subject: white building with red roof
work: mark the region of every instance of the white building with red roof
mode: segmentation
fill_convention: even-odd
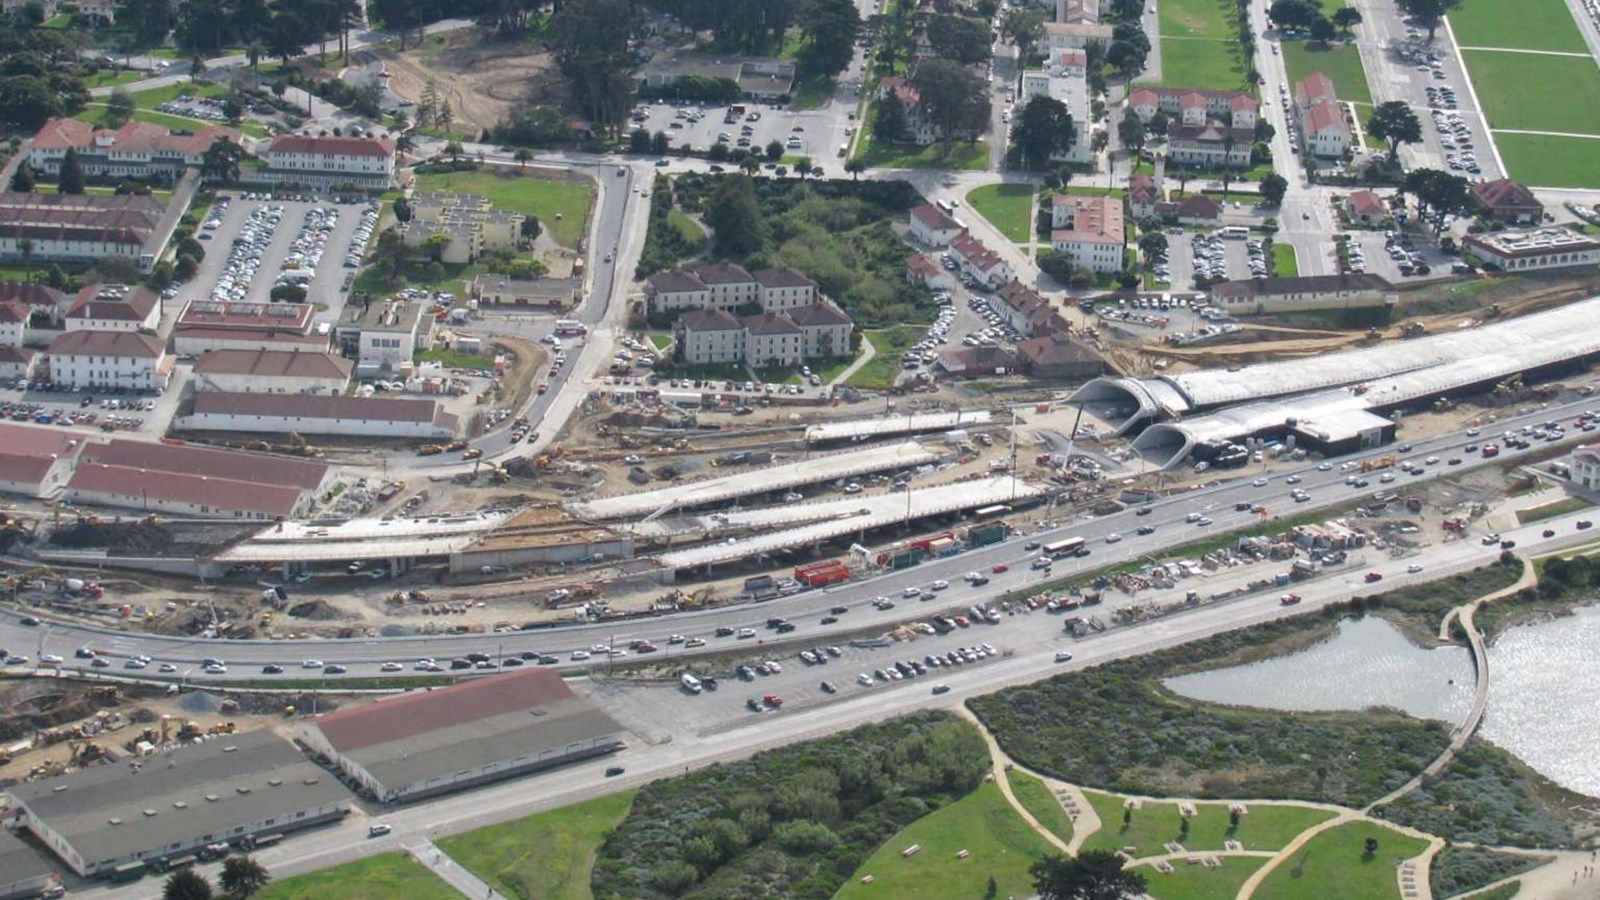
[[[1259,113],[1259,102],[1254,95],[1247,92],[1138,86],[1129,93],[1128,105],[1146,125],[1158,110],[1172,123],[1196,127],[1212,122],[1235,129],[1254,129]]]
[[[1089,197],[1059,194],[1052,199],[1052,249],[1072,256],[1076,264],[1102,274],[1117,273],[1124,269],[1125,221],[1122,198],[1110,196]]]
[[[237,130],[219,126],[203,126],[186,133],[175,132],[165,126],[132,120],[118,129],[97,129],[83,121],[67,118],[55,118],[47,121],[28,144],[28,160],[35,171],[52,178],[58,176],[61,163],[69,149],[77,151],[80,169],[90,179],[150,178],[159,177],[175,181],[186,169],[200,166],[207,148],[220,137],[238,144],[241,135]]]
[[[962,274],[973,279],[991,290],[1016,278],[1014,268],[1003,257],[969,234],[964,232],[949,244],[950,256],[955,259]]]
[[[1305,151],[1320,158],[1335,159],[1341,158],[1352,149],[1353,136],[1337,97],[1333,82],[1326,74],[1317,71],[1297,84],[1294,93],[1300,124],[1301,138]]]
[[[81,330],[66,332],[53,341],[45,354],[50,379],[55,385],[76,388],[117,388],[133,390],[164,390],[170,377],[173,359],[166,351],[164,342],[153,336],[137,332]]]
[[[387,138],[343,137],[317,137],[295,134],[286,134],[274,137],[263,156],[268,166],[260,173],[263,180],[284,185],[307,185],[326,189],[347,186],[381,190],[392,186],[396,170],[394,141]]]
[[[78,461],[84,442],[83,434],[40,426],[0,423],[0,492],[23,495],[35,498],[48,498],[56,495],[69,478]]]
[[[904,111],[903,119],[904,129],[897,142],[916,144],[920,146],[930,145],[941,139],[941,131],[923,112],[920,95],[904,76],[886,76],[879,81],[879,95],[880,101],[892,94],[898,99]]]
[[[909,230],[912,237],[925,246],[936,247],[946,246],[965,229],[943,210],[931,204],[920,204],[909,211]]]
[[[1600,444],[1584,444],[1574,449],[1569,460],[1569,479],[1587,490],[1593,491],[1600,490]]]

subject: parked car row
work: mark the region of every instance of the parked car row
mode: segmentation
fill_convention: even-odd
[[[215,301],[241,301],[245,299],[284,212],[282,204],[270,204],[252,210],[234,240],[224,263],[224,267],[209,297]],[[218,204],[225,203],[226,198],[220,198]],[[220,217],[215,211],[212,215]]]
[[[367,209],[362,212],[359,224],[353,236],[345,257],[344,268],[359,268],[362,254],[366,244],[376,227],[381,209],[381,205],[370,205]]]

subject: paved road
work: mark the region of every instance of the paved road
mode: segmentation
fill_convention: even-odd
[[[761,716],[745,715],[729,726],[702,733],[676,733],[671,740],[637,745],[614,757],[564,767],[558,776],[528,777],[419,804],[388,810],[375,820],[358,813],[345,822],[258,852],[255,856],[279,878],[381,852],[419,845],[423,841],[579,801],[607,790],[622,789],[769,748],[815,738],[918,709],[955,707],[968,699],[1055,674],[1141,654],[1288,615],[1308,614],[1359,591],[1352,578],[1334,577],[1299,588],[1303,603],[1283,608],[1273,591],[1222,604],[1210,604],[1133,627],[1117,628],[1071,645],[1076,658],[1068,664],[1055,664],[1052,649],[1060,643],[1058,630],[1035,619],[1015,616],[992,629],[972,630],[970,639],[1017,645],[1014,654],[997,662],[944,672],[937,677],[951,692],[936,696],[927,689],[930,677],[870,690],[843,690],[836,701]],[[1426,577],[1440,577],[1481,565],[1499,551],[1469,540],[1435,546],[1416,556],[1372,567],[1389,573],[1385,585],[1407,578],[1400,567],[1415,561],[1426,564]],[[1588,536],[1571,531],[1571,516],[1505,534],[1526,548],[1569,545]],[[147,880],[132,887],[95,887],[75,892],[74,896],[156,897],[160,882]],[[387,838],[367,839],[367,824],[380,820],[395,830]],[[628,771],[619,778],[604,778],[604,768],[622,764]],[[1545,526],[1558,529],[1558,538],[1545,543],[1539,533]]]
[[[1419,461],[1433,453],[1442,459],[1422,477],[1400,474],[1391,486],[1372,476],[1368,489],[1349,488],[1338,469],[1324,472],[1309,465],[1297,471],[1312,499],[1299,505],[1288,500],[1287,471],[1276,475],[1261,488],[1245,478],[1162,500],[1148,516],[1137,517],[1131,512],[1067,524],[1046,534],[1029,536],[825,591],[805,593],[753,607],[727,607],[622,623],[608,622],[506,634],[283,641],[213,641],[117,632],[61,622],[32,627],[19,625],[17,611],[0,612],[0,647],[34,656],[51,651],[74,663],[73,650],[86,645],[102,648],[116,664],[106,675],[124,674],[121,661],[139,653],[172,664],[205,682],[260,678],[259,666],[272,662],[290,669],[285,678],[297,677],[299,661],[309,658],[348,666],[348,677],[374,677],[383,662],[408,664],[423,657],[447,659],[473,652],[508,654],[535,651],[561,655],[565,666],[582,668],[568,659],[574,650],[587,650],[620,634],[660,641],[670,632],[708,640],[703,652],[719,651],[738,643],[734,637],[716,638],[716,628],[760,626],[768,616],[783,615],[799,622],[841,605],[849,610],[835,626],[805,626],[795,637],[820,640],[867,626],[880,627],[928,612],[913,610],[900,598],[904,589],[942,579],[958,584],[942,595],[941,602],[973,603],[1026,587],[1040,578],[1026,566],[1033,553],[1024,548],[1024,542],[1076,535],[1088,539],[1093,556],[1057,563],[1055,577],[1148,557],[1211,533],[1251,525],[1255,516],[1233,510],[1237,502],[1263,503],[1276,515],[1301,514],[1309,510],[1341,504],[1384,490],[1404,491],[1408,482],[1458,474],[1485,462],[1460,450],[1466,444],[1492,440],[1502,430],[1552,419],[1569,419],[1587,404],[1576,402],[1500,422],[1479,438],[1458,433],[1418,442],[1407,457]],[[1012,567],[981,590],[965,587],[960,576],[971,570],[989,570],[1000,562]],[[199,675],[198,666],[207,657],[220,657],[232,666],[226,677]],[[1206,528],[1184,522],[1190,513],[1203,513],[1216,521]],[[871,603],[878,596],[894,598],[900,605],[890,610],[876,610]],[[1155,525],[1156,533],[1142,538],[1133,534],[1139,524]],[[1103,538],[1114,531],[1126,537],[1108,546]],[[1462,465],[1447,466],[1445,458],[1462,457]],[[1574,429],[1568,442],[1587,437]],[[1394,452],[1389,447],[1370,456]]]

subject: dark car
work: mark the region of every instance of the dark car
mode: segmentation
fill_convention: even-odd
[[[1146,525],[1141,525],[1136,530],[1137,535],[1146,535],[1151,534],[1156,530],[1154,526]]]
[[[470,653],[465,655],[465,659],[473,663],[490,661],[490,655],[483,653]]]
[[[1153,511],[1153,507],[1145,506],[1138,509],[1135,514],[1138,516],[1145,516],[1151,514]]]
[[[607,767],[605,771],[606,777],[615,777],[624,774],[625,770],[623,767],[617,766]]]
[[[725,626],[716,628],[715,632],[715,636],[722,637],[732,636],[735,632],[733,628]]]
[[[787,622],[783,622],[782,624],[778,625],[776,629],[778,633],[787,633],[795,631],[797,626],[793,623]]]
[[[270,664],[263,666],[261,670],[263,674],[282,674],[284,670],[283,667],[275,664]]]
[[[819,621],[819,624],[824,625],[836,624],[839,621],[837,617],[832,615],[822,617]]]
[[[1542,536],[1545,538],[1551,538],[1555,536],[1556,532],[1552,529],[1547,529],[1542,532]]]
[[[451,660],[450,667],[453,670],[460,670],[472,668],[473,664],[470,660],[460,658]]]
[[[848,607],[840,605],[842,606],[835,606],[830,609],[830,613],[834,615],[842,615],[848,612]]]
[[[323,671],[324,674],[344,674],[348,671],[345,666],[336,664],[329,664],[324,666]]]
[[[19,623],[25,626],[37,626],[40,624],[40,620],[36,617],[29,615],[20,618]]]
[[[1041,543],[1037,541],[1030,541],[1024,544],[1024,551],[1033,551],[1039,549],[1041,545]]]

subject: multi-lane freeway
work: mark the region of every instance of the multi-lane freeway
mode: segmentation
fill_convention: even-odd
[[[1568,426],[1566,443],[1587,437],[1571,425],[1587,401],[1580,399],[1513,416],[1485,428],[1482,436],[1459,432],[1415,442],[1401,458],[1421,464],[1422,474],[1408,475],[1394,467],[1392,484],[1380,481],[1381,472],[1369,473],[1367,488],[1350,486],[1340,465],[1311,463],[1265,476],[1248,470],[1233,480],[1158,500],[1144,516],[1133,511],[1062,523],[1055,529],[824,590],[806,592],[756,605],[737,605],[629,621],[602,621],[524,632],[331,640],[226,641],[179,638],[113,630],[44,618],[36,625],[23,625],[23,610],[0,611],[0,648],[38,660],[45,653],[64,657],[68,667],[89,665],[73,653],[86,645],[112,660],[113,668],[89,670],[106,675],[148,676],[220,684],[233,680],[300,677],[300,662],[311,659],[345,667],[345,672],[326,676],[331,685],[341,678],[414,675],[414,663],[427,657],[445,663],[469,653],[485,653],[497,658],[533,651],[558,656],[563,667],[582,670],[596,660],[571,660],[572,653],[623,638],[645,638],[662,645],[670,633],[706,640],[706,646],[692,650],[669,648],[674,654],[720,653],[738,644],[738,637],[716,635],[717,629],[760,626],[768,616],[784,615],[802,626],[792,637],[803,642],[898,623],[959,602],[965,606],[1040,583],[1044,577],[1027,564],[1038,552],[1025,549],[1028,543],[1078,535],[1087,539],[1091,556],[1057,561],[1050,577],[1058,578],[1132,560],[1160,557],[1166,550],[1222,532],[1264,523],[1255,513],[1236,511],[1238,503],[1260,504],[1275,518],[1350,504],[1379,492],[1404,492],[1409,485],[1457,474],[1490,463],[1466,446],[1499,441],[1500,432],[1558,419]],[[938,579],[952,582],[933,605],[901,597],[907,587],[926,587]],[[989,573],[999,563],[1011,568],[980,588],[967,587],[961,575],[974,570]],[[1496,464],[1557,445],[1539,441],[1528,452],[1505,448]],[[840,605],[848,609],[835,624],[820,625],[813,619]],[[201,664],[210,657],[227,663],[226,674],[204,674]],[[144,656],[152,663],[146,669],[124,670],[125,659]],[[1398,453],[1391,447],[1349,458],[1353,461]],[[873,601],[882,596],[896,601],[895,609],[877,609]],[[263,676],[262,666],[283,666],[282,676]],[[1289,498],[1293,489],[1305,490],[1310,499],[1298,503]],[[1207,526],[1185,521],[1196,513],[1212,521]],[[384,663],[400,663],[400,671],[381,672]],[[176,673],[159,674],[162,662],[178,669]],[[1155,526],[1152,534],[1137,535],[1140,525]],[[1123,538],[1114,544],[1104,541],[1113,532]]]

